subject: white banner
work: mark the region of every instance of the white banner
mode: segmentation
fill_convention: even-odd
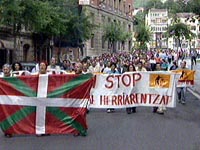
[[[111,75],[105,74],[96,75],[96,82],[93,88],[91,89],[90,108],[123,108],[137,106],[155,106],[176,107],[176,93],[175,78],[175,74],[168,72],[131,72],[133,73],[118,74],[120,75],[115,74]]]

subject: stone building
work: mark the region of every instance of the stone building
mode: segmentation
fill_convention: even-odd
[[[90,0],[90,1],[89,5],[84,5],[82,10],[86,11],[91,17],[92,15],[91,20],[94,24],[98,25],[98,28],[94,31],[93,36],[93,37],[84,44],[84,56],[88,56],[97,55],[107,52],[112,52],[110,47],[108,41],[105,41],[104,36],[103,26],[110,23],[111,22],[117,22],[123,26],[125,30],[132,33],[133,31],[133,14],[132,16],[133,8],[133,0]],[[116,50],[116,52],[119,51],[130,51],[132,47],[132,39],[127,40],[123,45],[121,42],[117,42],[115,46]]]
[[[150,29],[150,30],[152,33],[152,39],[150,43],[150,49],[167,49],[168,47],[168,40],[165,35],[164,33],[166,32],[168,27],[170,23],[169,20],[170,22],[167,9],[158,9],[152,8],[152,10],[151,8],[146,16],[146,24]]]
[[[1,68],[3,64],[8,63],[12,64],[11,63],[19,61],[21,62],[24,61],[24,62],[29,61],[33,61],[35,60],[34,53],[34,49],[33,47],[31,35],[27,32],[23,31],[21,32],[20,36],[16,36],[15,39],[12,33],[12,28],[6,27],[1,27],[0,32],[0,68]]]

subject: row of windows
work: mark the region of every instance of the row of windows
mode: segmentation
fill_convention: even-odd
[[[166,16],[167,16],[167,13],[160,13],[162,12],[158,13],[159,12],[155,13],[150,13],[150,16],[153,17],[158,17],[163,16],[161,17]]]
[[[104,3],[105,4],[108,6],[113,7],[116,9],[117,9],[126,13],[131,12],[132,8],[131,9],[131,4],[130,3],[128,4],[127,5],[126,1],[122,0],[105,0],[103,1]]]
[[[151,31],[162,31],[160,32],[164,31],[163,32],[167,30],[167,27],[151,27]]]
[[[110,17],[107,18],[107,22],[106,19],[106,18],[103,14],[102,17],[102,21],[101,21],[104,25],[106,22],[109,23],[112,21]],[[117,22],[125,28],[126,28],[127,22],[124,22],[118,21],[114,19],[113,22]],[[130,25],[132,24],[128,24],[127,28],[128,26],[128,30],[130,33],[133,29],[130,28],[134,27]]]
[[[111,45],[109,41],[108,42],[105,40],[105,37],[103,35],[101,40],[102,42],[101,48],[103,49],[108,48],[106,49],[111,49]],[[118,48],[120,50],[125,50],[125,48],[126,42],[117,42]],[[94,34],[91,39],[91,48],[94,48],[95,47],[95,43]],[[128,43],[128,49],[131,50],[131,44],[132,44],[130,40]],[[107,48],[106,46],[106,42],[107,42]]]
[[[151,22],[155,24],[160,23],[167,23],[167,20],[165,19],[158,18],[156,19],[152,19]]]

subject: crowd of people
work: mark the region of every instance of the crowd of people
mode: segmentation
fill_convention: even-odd
[[[166,71],[180,69],[187,69],[187,65],[184,59],[188,54],[184,53],[184,51],[163,50],[149,51],[141,51],[137,50],[132,52],[110,53],[105,53],[98,56],[92,57],[87,57],[81,60],[79,58],[74,64],[69,60],[65,60],[59,65],[53,56],[48,66],[45,60],[36,65],[36,67],[32,69],[32,72],[24,71],[22,65],[18,62],[11,64],[13,65],[5,64],[2,69],[3,73],[2,76],[4,77],[13,76],[33,74],[63,74],[70,73],[79,74],[94,73],[117,74],[121,74],[126,72],[141,71]],[[180,89],[179,92],[178,97],[183,105],[185,101],[184,96],[180,97],[183,89]],[[191,54],[191,58],[195,66],[196,60],[197,55],[193,51]],[[133,108],[127,108],[126,110],[128,114],[137,112],[134,106]],[[164,110],[156,107],[152,111],[162,114],[164,114]],[[108,109],[107,112],[113,112],[115,109]]]
[[[140,51],[129,52],[115,53],[105,53],[101,55],[93,57],[87,57],[81,60],[79,58],[74,64],[69,60],[65,60],[60,64],[57,63],[55,58],[53,57],[48,65],[45,61],[42,61],[35,66],[32,70],[32,72],[25,71],[20,63],[16,62],[11,65],[5,63],[2,68],[2,77],[7,77],[23,75],[49,74],[81,74],[91,73],[96,74],[94,73],[117,74],[122,74],[126,72],[143,71],[165,71],[181,69],[188,69],[187,66],[186,61],[184,61],[185,56],[184,52],[178,52],[170,50],[162,51],[156,50],[158,51],[146,51],[148,52]],[[178,102],[185,104],[185,96],[186,88],[178,88],[177,91],[178,98]],[[166,108],[162,107],[153,107],[153,113],[164,114]],[[127,114],[136,113],[136,107],[131,107],[126,109]],[[194,64],[196,64],[196,56],[193,51],[191,54],[191,58]],[[115,109],[108,108],[106,112],[110,113],[115,111]],[[11,136],[6,134],[5,134],[5,136]]]

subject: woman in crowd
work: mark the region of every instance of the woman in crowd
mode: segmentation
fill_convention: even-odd
[[[3,77],[11,77],[12,76],[11,71],[11,66],[8,64],[4,64],[2,69],[3,73]],[[4,135],[4,136],[9,138],[13,136],[11,133],[9,133],[5,132]]]
[[[21,63],[17,62],[16,62],[12,64],[12,71],[19,71],[23,70]]]
[[[136,111],[136,107],[128,107],[130,108],[126,108],[127,115],[128,114],[135,113]],[[136,71],[135,66],[132,64],[131,63],[128,67],[127,73],[128,72],[132,72]]]
[[[116,66],[117,68],[116,63],[112,63],[111,65],[111,69],[106,72],[108,74],[119,74],[119,73],[116,68]],[[108,108],[107,110],[107,114],[108,113],[114,112],[114,109],[112,108]]]

